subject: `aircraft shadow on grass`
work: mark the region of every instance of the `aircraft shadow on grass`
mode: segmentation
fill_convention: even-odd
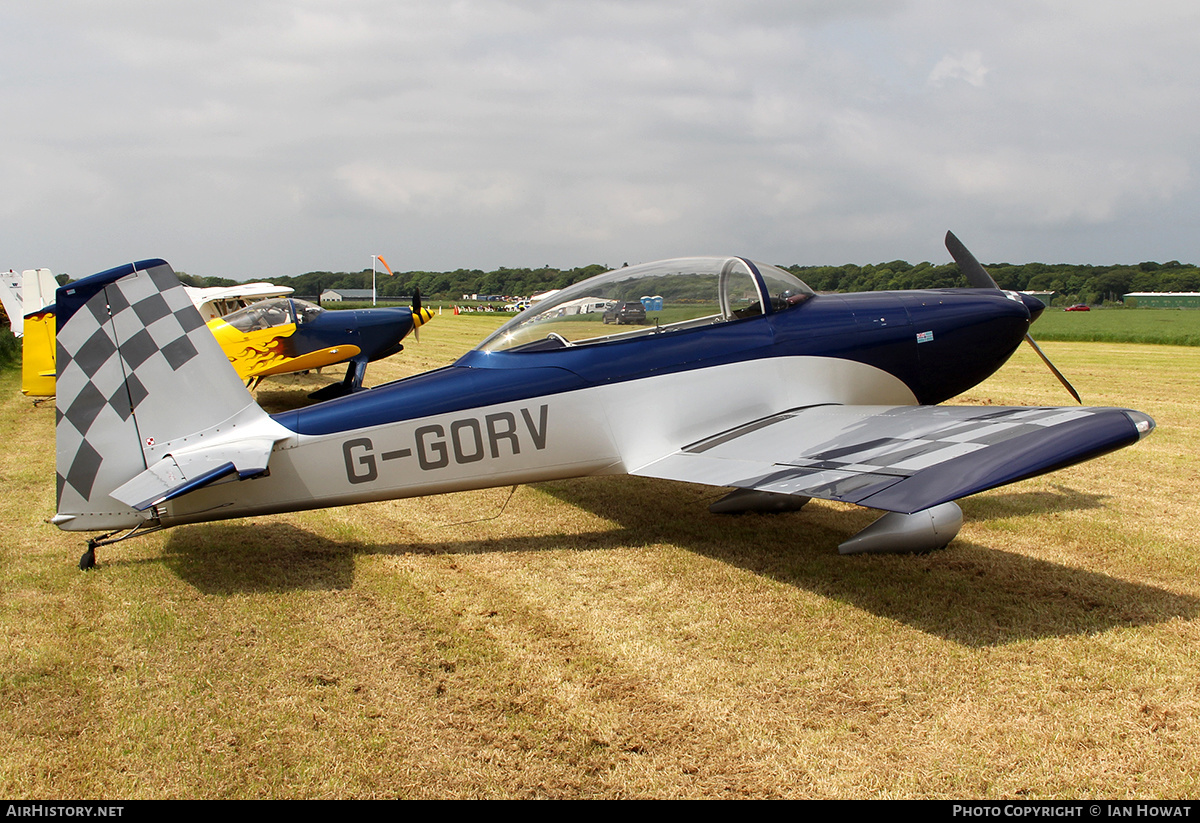
[[[360,544],[339,542],[286,523],[274,522],[225,522],[204,524],[171,532],[164,542],[163,560],[182,579],[206,594],[266,593],[310,590],[317,591],[335,591],[351,588],[353,581],[354,554],[367,550]]]
[[[1021,492],[993,492],[987,495],[986,500],[973,498],[963,501],[964,510],[981,519],[1005,517],[1034,516],[1052,512],[1093,510],[1102,508],[1111,495],[1079,491],[1060,484],[1055,484],[1052,491],[1045,490]]]
[[[872,515],[818,504],[794,514],[747,514],[734,519],[705,512],[702,506],[714,491],[700,487],[641,478],[596,478],[538,484],[537,490],[617,524],[610,528],[582,534],[467,538],[409,544],[332,540],[285,523],[223,523],[198,525],[173,531],[165,543],[165,558],[180,577],[208,594],[349,589],[353,584],[354,557],[360,554],[465,554],[561,550],[567,543],[580,551],[612,550],[666,543],[844,603],[969,647],[993,646],[1035,638],[1094,633],[1118,627],[1154,624],[1177,617],[1189,619],[1200,613],[1200,599],[991,548],[959,538],[949,549],[922,555],[878,555],[850,561],[829,551]],[[1017,515],[1097,508],[1104,496],[1058,487],[1058,493],[1044,491],[1000,494],[987,499]],[[510,509],[503,517],[520,518],[519,509]],[[657,511],[657,517],[646,517],[648,506]]]
[[[758,574],[833,598],[969,647],[991,646],[1040,637],[1093,633],[1121,626],[1144,625],[1200,614],[1200,599],[1082,569],[1071,568],[974,543],[959,537],[948,549],[917,556],[880,555],[849,563],[829,550],[871,519],[872,513],[857,509],[848,511],[815,502],[801,512],[786,514],[748,514],[737,517],[736,543],[713,535],[730,534],[726,516],[709,514],[692,500],[673,507],[670,497],[690,487],[622,478],[541,485],[552,496],[623,524],[623,531],[637,533],[632,543],[668,542]],[[1019,515],[1098,508],[1105,496],[1078,492],[1058,485],[1059,494],[1043,491],[989,495],[987,501]],[[663,516],[658,523],[645,519],[646,500],[663,501]],[[600,497],[586,487],[592,484],[607,484],[603,509],[590,507]],[[691,486],[695,496],[713,497],[712,490]],[[966,500],[963,506],[984,504],[980,501]]]

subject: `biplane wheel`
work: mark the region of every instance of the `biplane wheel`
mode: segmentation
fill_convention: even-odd
[[[93,547],[90,546],[82,555],[79,562],[79,568],[84,571],[92,569],[95,565],[95,551]]]

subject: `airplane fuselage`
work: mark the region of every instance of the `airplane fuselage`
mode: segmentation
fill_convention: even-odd
[[[975,385],[998,369],[1019,345],[1040,305],[997,290],[945,290],[817,296],[787,311],[678,330],[647,328],[594,343],[537,350],[471,351],[453,365],[344,398],[272,416],[287,436],[275,445],[268,476],[203,488],[159,506],[159,523],[169,525],[634,470],[647,461],[728,428],[784,410],[827,404],[894,406],[938,403]]]
[[[93,567],[96,548],[148,530],[191,523],[590,475],[622,473],[736,489],[716,505],[720,511],[792,509],[815,497],[888,512],[838,548],[847,553],[936,549],[951,541],[963,522],[957,499],[1088,460],[1136,442],[1154,430],[1154,420],[1139,411],[1117,408],[940,406],[995,372],[1013,353],[1044,306],[1038,300],[1002,290],[950,233],[946,245],[973,288],[819,296],[789,272],[738,257],[677,258],[613,270],[562,289],[511,320],[451,366],[290,412],[269,416],[254,402],[165,260],[152,259],[110,269],[58,289],[56,453],[58,512],[51,522],[68,531],[111,531],[90,541],[79,567]],[[341,387],[357,389],[366,360],[355,357]],[[429,316],[414,297],[412,323]],[[630,322],[608,327],[614,313]]]

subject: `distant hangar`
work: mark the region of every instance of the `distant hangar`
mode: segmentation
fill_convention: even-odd
[[[1136,308],[1200,308],[1200,292],[1151,292],[1147,293],[1129,293],[1124,295],[1122,299],[1127,307]]]

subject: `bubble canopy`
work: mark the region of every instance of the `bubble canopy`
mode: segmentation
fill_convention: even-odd
[[[667,260],[613,270],[569,286],[532,306],[497,330],[476,348],[480,351],[537,351],[623,340],[653,334],[709,326],[789,310],[813,296],[812,290],[798,278],[779,268],[736,257],[698,257]]]
[[[326,310],[310,302],[294,298],[276,298],[257,302],[224,316],[221,320],[245,333],[290,324],[302,324],[311,322]]]

